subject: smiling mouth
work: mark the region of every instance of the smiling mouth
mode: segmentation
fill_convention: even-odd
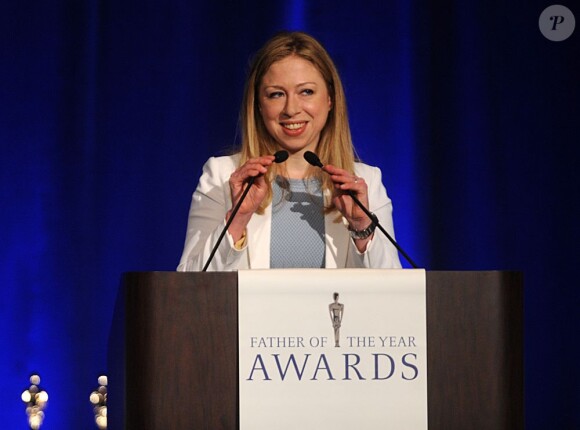
[[[301,122],[299,123],[285,123],[281,124],[283,127],[289,130],[298,130],[302,128],[306,123],[307,122]]]

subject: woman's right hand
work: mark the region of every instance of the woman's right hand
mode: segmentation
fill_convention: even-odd
[[[267,195],[268,187],[264,175],[272,164],[275,158],[272,154],[264,156],[250,159],[232,173],[230,177],[229,182],[232,200],[232,207],[226,216],[226,220],[229,219],[232,210],[237,204],[247,185],[247,181],[252,177],[255,177],[254,182],[246,197],[240,207],[237,214],[228,231],[233,237],[236,242],[241,238],[245,228],[251,217],[257,210]]]

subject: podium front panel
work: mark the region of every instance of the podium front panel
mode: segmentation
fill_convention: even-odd
[[[238,300],[236,272],[179,273],[175,272],[125,273],[119,292],[109,345],[109,428],[131,430],[180,428],[234,430],[238,428]],[[431,272],[427,271],[427,329],[428,415],[429,429],[524,429],[523,381],[523,289],[521,273],[493,271],[479,272]]]

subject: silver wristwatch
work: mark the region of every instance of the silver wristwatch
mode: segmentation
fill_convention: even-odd
[[[366,228],[362,230],[353,230],[349,224],[348,228],[351,237],[356,240],[361,240],[366,239],[373,234],[373,233],[377,226],[376,217],[374,214],[372,214],[373,218],[370,225]]]

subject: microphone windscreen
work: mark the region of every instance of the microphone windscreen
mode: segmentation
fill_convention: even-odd
[[[322,168],[323,166],[318,156],[314,153],[310,151],[306,151],[304,154],[304,157],[307,162],[312,165],[315,166]]]
[[[284,150],[279,150],[281,151],[278,151],[274,154],[275,158],[274,162],[277,163],[281,163],[287,160],[289,156],[289,155],[288,151]]]

